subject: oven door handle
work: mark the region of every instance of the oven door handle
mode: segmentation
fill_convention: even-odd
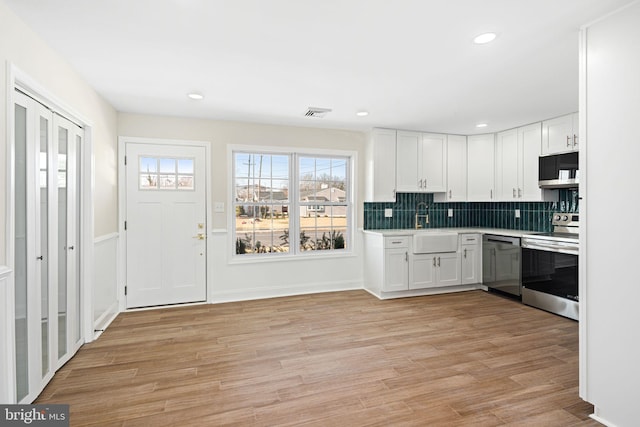
[[[559,245],[547,244],[536,244],[529,242],[527,242],[522,245],[523,248],[553,252],[557,252],[574,255],[578,255],[579,250],[578,246]]]

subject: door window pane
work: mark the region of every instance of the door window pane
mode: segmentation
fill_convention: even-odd
[[[26,188],[27,176],[27,109],[19,105],[15,105],[15,334],[16,356],[16,383],[17,401],[22,400],[29,392],[29,373],[28,362],[29,356],[27,317],[28,312],[27,305],[27,246],[26,242],[27,228],[26,222],[27,214],[27,192]]]
[[[48,244],[49,240],[48,236],[49,232],[48,199],[48,145],[49,139],[48,130],[48,121],[45,117],[40,117],[40,141],[39,145],[40,157],[39,155],[40,189],[40,241],[42,258],[41,265],[41,329],[42,337],[41,341],[42,359],[42,376],[45,377],[49,370],[49,285],[48,276],[49,261]]]
[[[195,163],[194,159],[165,158],[157,158],[145,156],[139,157],[139,189],[144,190],[194,190],[195,175]]]

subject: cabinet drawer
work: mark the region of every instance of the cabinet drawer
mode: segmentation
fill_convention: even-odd
[[[476,234],[471,235],[469,234],[462,234],[461,237],[461,244],[464,245],[475,245],[479,243],[480,241],[480,236]]]
[[[409,237],[407,236],[399,236],[397,237],[386,237],[385,240],[385,248],[401,248],[408,247],[409,241]]]

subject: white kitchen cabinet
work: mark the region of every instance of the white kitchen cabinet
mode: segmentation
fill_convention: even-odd
[[[408,290],[408,248],[386,248],[384,254],[384,280],[382,288],[383,292],[401,291]]]
[[[470,135],[467,139],[467,200],[473,202],[494,200],[494,181],[495,159],[495,134]]]
[[[482,255],[481,244],[482,240],[480,234],[460,234],[461,266],[461,284],[473,284],[482,282],[481,273],[481,259]]]
[[[495,200],[499,201],[508,200],[518,201],[520,159],[518,145],[518,134],[517,129],[512,129],[507,131],[501,132],[496,135],[496,159]]]
[[[452,286],[461,284],[461,268],[459,252],[448,252],[446,253],[420,254],[413,255],[411,262],[409,278],[409,289],[421,289],[437,287]]]
[[[498,133],[496,137],[496,164],[495,201],[544,201],[544,194],[538,185],[538,160],[540,155],[541,139],[541,122],[530,125]]]
[[[467,137],[459,135],[447,135],[447,156],[446,179],[446,193],[438,193],[434,195],[435,202],[455,202],[467,200]]]
[[[520,201],[544,201],[548,194],[538,186],[539,164],[539,157],[541,153],[542,127],[542,123],[535,123],[530,125],[518,128],[518,139],[520,158],[518,164],[520,168],[518,194]]]
[[[364,233],[365,255],[365,279],[364,288],[379,296],[384,292],[389,292],[404,291],[408,290],[409,260],[410,235],[386,236],[380,233],[368,233]]]
[[[568,115],[562,116],[542,122],[542,155],[555,154],[579,150],[578,117],[578,113],[574,113]]]
[[[396,191],[401,192],[444,192],[446,187],[447,135],[404,131],[398,131],[396,147]]]
[[[396,181],[396,130],[375,128],[372,132],[366,148],[366,161],[365,202],[395,202]]]

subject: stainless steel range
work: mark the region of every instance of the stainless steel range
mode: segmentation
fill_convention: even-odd
[[[521,242],[522,248],[522,303],[540,308],[578,321],[578,264],[579,242],[579,213],[554,213],[552,218],[553,232],[536,234],[524,235]]]

